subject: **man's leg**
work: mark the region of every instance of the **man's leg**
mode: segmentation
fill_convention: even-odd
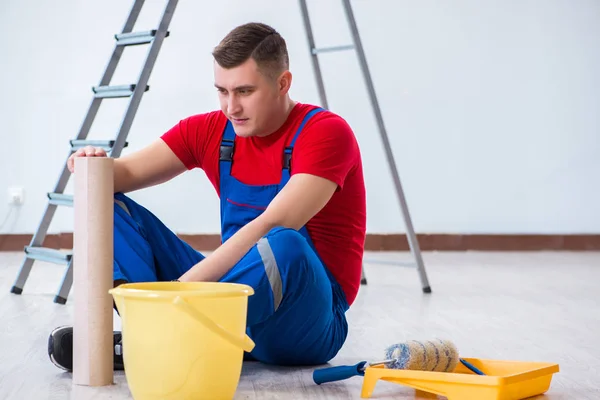
[[[186,271],[205,257],[179,238],[162,223],[159,219],[146,209],[123,194],[117,193],[115,197],[114,214],[114,249],[113,278],[115,286],[128,282],[142,282],[163,281],[177,279]],[[53,330],[49,336],[48,349],[50,358],[55,365],[70,372],[72,368],[73,329],[69,326],[62,326]],[[113,340],[115,348],[114,361],[114,369],[119,370],[124,369],[120,343],[121,339],[121,332],[115,332]]]
[[[153,214],[148,210],[123,194],[117,192],[115,196],[114,233],[114,264],[113,277],[114,281],[141,282],[166,281],[177,279],[194,265],[202,260],[204,256],[178,237],[169,229]]]
[[[345,315],[347,304],[337,283],[333,282],[319,258],[302,235],[293,229],[275,228],[246,254],[242,260],[223,277],[220,281],[242,283],[252,286],[256,294],[249,297],[248,310],[248,333],[257,345],[251,354],[253,358],[265,363],[284,365],[313,365],[325,363],[335,356],[346,339],[347,333],[347,325]]]

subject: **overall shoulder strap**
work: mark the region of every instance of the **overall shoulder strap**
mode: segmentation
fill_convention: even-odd
[[[235,140],[235,132],[232,125],[228,120],[226,126],[223,132],[220,147],[220,153],[219,157],[220,173],[221,177],[225,175],[229,175],[231,171],[231,167],[233,159],[234,148]]]
[[[284,158],[283,169],[288,171],[288,174],[291,169],[291,164],[292,154],[295,143],[301,132],[306,123],[316,114],[320,112],[325,111],[323,108],[315,108],[305,115],[300,125],[295,133],[290,145],[285,148],[284,153]]]

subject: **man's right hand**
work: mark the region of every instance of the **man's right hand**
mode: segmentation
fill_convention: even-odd
[[[104,149],[91,146],[86,146],[86,147],[79,149],[68,158],[67,164],[68,168],[71,173],[74,173],[74,159],[77,157],[107,157],[107,154]]]
[[[160,137],[147,146],[126,156],[120,157],[114,159],[114,191],[126,193],[132,191],[141,189],[165,182],[186,171],[186,167]],[[91,146],[87,146],[78,150],[69,157],[67,161],[67,166],[70,172],[74,172],[74,162],[76,157],[108,157],[104,149]]]

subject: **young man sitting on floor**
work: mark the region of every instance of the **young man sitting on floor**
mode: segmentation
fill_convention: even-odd
[[[314,365],[328,362],[337,354],[346,339],[348,329],[345,313],[356,298],[360,283],[366,226],[366,200],[360,151],[352,130],[340,116],[318,107],[293,101],[288,94],[292,80],[285,41],[272,27],[259,23],[249,23],[233,29],[214,50],[214,79],[222,110],[195,115],[182,120],[147,147],[115,160],[114,255],[114,283],[160,281],[211,281],[243,283],[251,286],[255,292],[248,302],[247,332],[256,345],[247,358],[278,365]],[[207,258],[181,240],[148,210],[123,194],[165,182],[193,168],[202,168],[220,197],[222,245]],[[72,328],[63,326],[54,330],[49,337],[49,355],[54,364],[68,371],[72,370]],[[105,157],[103,149],[88,147],[75,152],[67,162],[72,173],[74,157]],[[115,332],[115,369],[123,369],[119,332]]]

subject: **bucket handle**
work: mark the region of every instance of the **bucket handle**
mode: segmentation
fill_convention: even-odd
[[[243,339],[241,339],[226,330],[204,314],[192,306],[180,296],[178,296],[172,301],[177,307],[202,324],[208,329],[214,333],[227,341],[231,344],[242,349],[247,352],[251,352],[254,348],[255,344],[249,336],[245,333]]]

